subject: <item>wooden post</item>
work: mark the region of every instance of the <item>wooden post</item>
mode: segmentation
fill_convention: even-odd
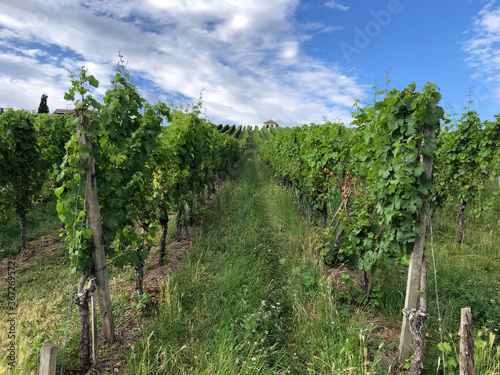
[[[56,375],[56,364],[57,350],[57,346],[53,344],[46,344],[41,347],[40,352],[40,362],[39,375]]]
[[[89,299],[95,291],[95,278],[91,279],[87,288],[84,288],[86,281],[90,274],[91,271],[89,267],[83,273],[79,283],[78,292],[75,296],[75,304],[78,311],[80,326],[80,351],[81,373],[87,373],[91,366],[90,349],[91,336],[90,335],[91,325],[90,318]]]
[[[459,332],[460,336],[460,360],[459,358],[460,375],[474,375],[474,341],[472,327],[472,316],[470,308],[461,308],[461,323]]]
[[[91,295],[91,317],[92,339],[92,358],[94,365],[97,361],[97,317],[96,300],[96,296],[94,291]]]
[[[425,214],[418,214],[416,218],[418,223],[419,232],[415,239],[412,253],[410,259],[408,274],[404,309],[417,310],[418,295],[420,288],[420,280],[426,232],[426,219]],[[411,345],[413,339],[408,319],[405,315],[402,320],[402,325],[399,348],[399,358],[400,362],[404,363],[411,357]],[[432,173],[433,159],[429,156],[422,156],[421,160],[424,166],[425,172],[428,179],[432,181]],[[429,134],[432,138],[432,142],[434,142],[435,136],[435,126],[430,126],[426,124],[424,128],[424,137]]]
[[[427,313],[425,294],[427,275],[428,261],[424,255],[422,262],[421,275],[420,281],[421,293],[419,306],[419,310],[415,310],[403,309],[403,315],[408,318],[410,329],[413,336],[414,350],[414,356],[411,362],[411,375],[420,375],[423,368],[423,362],[425,349],[424,348],[424,325],[427,318],[428,318]]]
[[[407,282],[405,302],[404,309],[412,310],[416,310],[417,308],[418,295],[421,267],[424,251],[424,245],[426,228],[425,215],[418,215],[420,231],[416,238],[410,259]],[[411,333],[410,324],[407,317],[403,316],[399,348],[399,356],[400,362],[404,363],[411,355],[411,346],[413,338]]]
[[[109,285],[107,273],[106,258],[104,248],[102,241],[102,228],[96,180],[95,167],[93,157],[82,157],[81,155],[80,159],[89,165],[89,170],[83,177],[86,187],[86,205],[88,221],[94,244],[94,251],[92,257],[94,261],[94,273],[96,280],[97,293],[103,328],[103,334],[106,342],[111,343],[115,342],[114,324],[109,289]],[[76,126],[79,147],[85,145],[92,150],[92,142],[90,137],[83,132],[90,127],[89,119],[84,114],[83,109],[77,109],[74,115],[80,119]]]

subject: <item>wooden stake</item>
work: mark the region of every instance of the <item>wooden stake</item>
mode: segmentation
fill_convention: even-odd
[[[414,350],[414,355],[411,364],[411,375],[420,375],[423,368],[423,362],[425,350],[424,347],[424,325],[427,318],[428,318],[427,313],[425,294],[427,275],[428,261],[424,255],[422,262],[421,275],[420,279],[421,293],[420,297],[419,310],[415,310],[403,309],[403,315],[408,318],[410,329],[413,336]]]
[[[426,227],[425,215],[418,215],[420,231],[416,238],[410,260],[407,282],[404,310],[416,310],[417,306],[419,285],[422,261],[424,252],[424,246]],[[401,363],[405,363],[411,356],[411,348],[413,337],[411,333],[410,324],[408,317],[404,316],[402,321],[402,325],[399,348],[399,359]]]
[[[467,307],[461,309],[461,323],[459,332],[460,336],[460,360],[459,358],[460,375],[474,375],[474,341],[472,329],[472,318],[471,309]]]
[[[94,291],[91,295],[91,317],[92,339],[92,358],[94,365],[95,363],[96,365],[98,356],[97,355],[97,317],[96,300],[96,296]]]
[[[420,287],[420,281],[421,269],[424,252],[424,247],[426,231],[426,219],[425,214],[417,214],[416,218],[418,223],[419,232],[415,239],[412,253],[410,259],[404,309],[417,310],[418,294]],[[408,319],[405,315],[402,321],[402,325],[399,348],[399,358],[400,362],[404,363],[410,358],[411,352],[412,336]],[[422,156],[421,160],[423,164],[427,178],[432,181],[432,173],[433,159],[429,156]],[[430,135],[433,143],[435,138],[435,126],[424,125],[424,137]],[[427,197],[422,197],[423,201]]]
[[[86,203],[87,215],[94,245],[93,259],[94,263],[94,273],[96,280],[97,293],[103,328],[103,334],[106,342],[111,343],[115,342],[114,324],[110,296],[105,253],[102,241],[102,229],[94,162],[92,156],[88,158],[80,156],[80,160],[89,165],[89,170],[83,177],[86,187]],[[80,147],[86,145],[92,149],[92,142],[90,137],[85,134],[84,130],[89,129],[90,125],[89,119],[84,114],[83,109],[77,109],[74,115],[80,119],[76,126],[78,141]]]
[[[56,375],[56,364],[57,350],[57,346],[53,344],[46,344],[41,347],[40,352],[40,362],[39,375]]]
[[[90,334],[90,312],[88,303],[89,298],[95,291],[95,278],[91,279],[87,288],[84,288],[85,283],[90,273],[90,268],[82,274],[79,285],[78,292],[75,296],[75,302],[78,312],[80,324],[80,352],[81,370],[84,374],[91,368],[90,351],[90,342],[91,341]]]

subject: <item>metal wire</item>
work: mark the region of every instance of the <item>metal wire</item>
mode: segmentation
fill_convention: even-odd
[[[429,204],[427,203],[428,208],[429,224],[430,231],[431,249],[433,265],[434,272],[435,290],[437,307],[438,317],[439,331],[441,344],[441,348],[443,365],[443,374],[446,375],[446,367],[443,342],[442,324],[442,320],[440,312],[439,298],[438,294],[437,277],[437,272],[435,258],[433,242],[432,220],[430,212],[431,212]]]
[[[61,357],[61,364],[60,375],[63,375],[65,350],[67,342],[67,335],[69,327],[69,323],[71,318],[72,298],[72,291],[74,288],[74,284],[76,281],[76,275],[73,280],[71,271],[72,269],[73,262],[73,257],[71,257],[70,264],[69,278],[68,309],[68,313],[66,325],[63,345]],[[73,226],[73,230],[72,247],[75,251],[75,231],[78,208],[79,196],[80,192],[81,180],[81,176],[80,176],[77,195],[76,200],[74,220]],[[84,221],[82,216],[80,231],[79,244],[77,251],[76,265],[74,266],[78,268],[78,263],[80,251],[81,241],[83,226]],[[86,209],[86,190],[85,189],[83,212],[85,216]]]

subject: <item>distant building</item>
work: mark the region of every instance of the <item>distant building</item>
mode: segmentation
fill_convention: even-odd
[[[0,115],[4,113],[4,108],[0,107]]]
[[[272,120],[271,120],[264,122],[264,126],[267,128],[277,128],[280,126],[277,123]]]
[[[75,111],[74,109],[57,109],[51,114],[54,115],[66,115],[64,114],[74,115]]]

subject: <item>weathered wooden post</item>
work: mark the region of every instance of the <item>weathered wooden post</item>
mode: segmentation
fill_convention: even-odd
[[[419,213],[418,218],[420,231],[415,240],[412,253],[410,259],[408,274],[404,309],[411,310],[416,310],[417,306],[419,285],[422,261],[424,253],[424,245],[426,229],[426,224],[425,215],[420,215]],[[411,347],[413,338],[411,333],[410,324],[408,318],[404,315],[402,322],[399,350],[399,356],[400,362],[404,363],[411,355]]]
[[[471,309],[467,307],[461,309],[461,323],[459,332],[460,336],[460,356],[459,361],[460,375],[474,375],[474,341],[472,327],[472,318]]]
[[[57,346],[53,344],[46,344],[41,347],[40,352],[40,362],[39,375],[56,375],[56,364],[57,350]]]
[[[425,294],[426,286],[428,262],[424,255],[422,263],[420,282],[421,296],[420,294],[419,310],[403,309],[403,315],[408,318],[410,329],[413,336],[414,348],[414,356],[411,362],[411,375],[420,375],[423,368],[424,350],[424,333],[423,333],[425,321],[428,317],[427,313],[426,298]]]
[[[101,314],[103,329],[103,334],[106,342],[113,343],[115,339],[113,315],[112,312],[107,271],[106,258],[104,248],[102,241],[102,228],[97,188],[95,167],[93,157],[85,157],[81,156],[80,160],[84,162],[89,166],[89,170],[83,177],[86,187],[86,207],[89,227],[92,232],[92,237],[94,244],[94,249],[92,257],[94,262],[94,268],[93,272],[95,276],[99,306]],[[92,139],[84,132],[91,126],[88,117],[84,115],[84,109],[76,109],[75,116],[79,118],[76,128],[79,147],[85,146],[92,151]]]
[[[80,324],[80,351],[81,369],[84,374],[91,368],[90,351],[90,343],[91,339],[90,334],[90,328],[91,324],[90,319],[90,312],[88,304],[90,296],[95,292],[95,278],[91,279],[87,288],[83,288],[87,279],[91,271],[89,269],[85,270],[79,283],[78,292],[75,296],[75,302],[78,312]]]
[[[417,213],[416,221],[418,222],[419,232],[416,236],[410,260],[408,275],[404,309],[412,310],[416,310],[418,301],[420,286],[420,279],[422,267],[422,263],[424,252],[424,247],[426,232],[426,218],[424,213]],[[402,321],[402,325],[399,348],[399,358],[400,362],[404,363],[411,357],[411,347],[413,339],[408,319],[405,315]],[[433,157],[422,155],[421,158],[425,171],[426,177],[430,180],[432,180]],[[436,130],[435,126],[426,125],[425,123],[423,137],[430,136],[432,140],[432,144],[434,144]],[[421,198],[426,200],[426,197]]]

